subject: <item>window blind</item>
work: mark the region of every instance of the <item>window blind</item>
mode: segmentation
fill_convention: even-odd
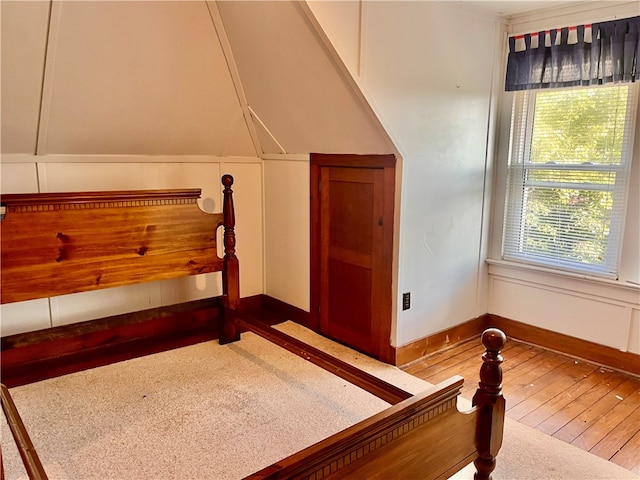
[[[629,179],[638,91],[636,83],[607,86],[520,91],[515,94],[512,116],[512,132],[503,241],[503,258],[511,260],[615,277],[618,269]]]

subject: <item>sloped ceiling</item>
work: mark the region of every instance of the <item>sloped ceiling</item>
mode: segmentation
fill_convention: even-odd
[[[227,64],[205,2],[2,2],[2,151],[10,153],[116,154],[175,155],[256,156],[257,152],[251,139]]]
[[[297,2],[211,2],[203,1],[58,1],[0,2],[2,18],[2,128],[1,147],[2,153],[112,155],[180,155],[259,156],[263,153],[352,152],[357,153],[389,153],[390,141],[343,72]]]
[[[0,137],[2,152],[35,153],[37,136],[38,120],[49,15],[49,2],[8,2],[4,1],[0,3],[1,13],[0,31],[1,107],[0,117],[1,125]]]
[[[260,120],[258,131],[264,125],[287,153],[321,152],[388,153],[393,150],[377,119],[364,107],[362,100],[340,70],[337,60],[326,47],[300,2],[292,1],[220,1],[218,5],[249,105]]]

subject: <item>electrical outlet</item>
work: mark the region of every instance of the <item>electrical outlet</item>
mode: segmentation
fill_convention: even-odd
[[[402,310],[406,310],[410,308],[410,292],[406,292],[408,293],[403,293],[402,298]]]

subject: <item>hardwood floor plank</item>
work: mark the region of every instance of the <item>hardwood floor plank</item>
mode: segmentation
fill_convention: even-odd
[[[561,356],[552,352],[543,351],[534,358],[511,369],[505,369],[503,376],[504,381],[503,390],[506,398],[507,392],[510,396],[514,394],[520,389],[535,382],[546,372],[554,368]]]
[[[554,433],[554,437],[569,443],[573,442],[575,439],[607,413],[620,403],[620,398],[625,398],[634,392],[637,388],[636,383],[632,380],[627,380],[620,383],[615,389],[607,391],[603,396],[578,415],[570,422]]]
[[[567,405],[538,425],[536,429],[541,431],[550,435],[554,434],[604,396],[611,389],[622,383],[623,377],[618,373],[605,371],[602,376],[593,380],[598,381],[594,385],[575,400]],[[591,375],[586,379],[591,379]]]
[[[632,415],[639,415],[640,413],[638,402],[638,395],[640,392],[637,388],[632,394],[623,399],[608,412],[602,416],[571,442],[574,445],[584,450],[590,451],[592,449],[602,441],[615,429],[623,422],[633,421]],[[609,460],[613,454],[607,457]]]
[[[460,366],[459,370],[452,369],[444,373],[445,379],[452,375],[460,375],[466,380],[461,390],[461,394],[464,398],[471,399],[477,390],[479,378],[479,362],[481,354]],[[503,368],[503,375],[509,376],[512,369],[516,366],[525,363],[538,356],[542,351],[532,348],[528,346],[524,349],[520,349],[516,343],[511,349],[503,351],[503,358],[505,354],[510,359],[514,359],[510,364]]]
[[[424,379],[431,378],[445,370],[453,371],[457,368],[465,368],[470,365],[478,368],[478,361],[484,352],[484,348],[480,344],[479,339],[474,338],[461,343],[458,345],[428,356],[428,362],[423,360],[402,368],[407,372]],[[509,357],[513,364],[520,355],[533,347],[520,343],[512,342],[508,342],[503,351],[503,354],[508,352]],[[445,378],[449,378],[452,374],[444,373]]]
[[[403,370],[431,383],[437,383],[454,375],[462,375],[465,379],[465,383],[461,391],[461,396],[470,400],[476,391],[479,378],[479,369],[481,357],[485,349],[480,345],[479,338],[473,338],[441,351],[433,353],[419,362],[402,368]],[[518,363],[517,358],[522,362],[526,361],[532,355],[526,353],[534,350],[532,346],[519,342],[508,342],[502,354],[507,354],[511,364]],[[534,351],[533,356],[539,353]]]
[[[453,367],[467,361],[472,358],[476,358],[484,352],[482,346],[474,345],[470,343],[465,343],[466,348],[462,347],[458,348],[449,349],[445,352],[440,352],[430,357],[430,361],[428,364],[422,363],[406,368],[405,371],[421,378],[430,377],[439,373],[448,368]]]
[[[622,448],[619,452],[614,455],[611,460],[615,464],[639,474],[640,474],[640,433],[636,433]]]
[[[534,394],[543,389],[553,382],[554,378],[561,374],[561,370],[568,365],[570,365],[570,359],[564,358],[559,355],[548,360],[542,368],[536,368],[534,376],[530,374],[531,382],[523,384],[520,388],[516,388],[510,387],[510,409],[514,408]]]
[[[546,403],[552,400],[573,386],[582,379],[597,369],[595,366],[584,363],[577,363],[571,358],[567,362],[560,365],[539,378],[535,384],[523,387],[517,394],[520,401],[518,402],[513,395],[510,401],[511,407],[509,410],[509,417],[514,419],[519,420],[536,410]]]
[[[535,428],[550,417],[581,397],[582,395],[593,387],[595,379],[606,374],[607,372],[596,367],[590,374],[585,376],[565,390],[520,419],[519,421],[525,425]]]
[[[589,450],[592,453],[608,460],[612,459],[629,441],[633,436],[637,434],[639,430],[638,424],[640,420],[640,405],[624,420],[609,431],[607,433],[605,437]]]
[[[505,364],[503,364],[503,371],[507,371],[522,363],[523,363],[536,356],[541,352],[541,350],[533,346],[522,343],[508,341],[507,346],[511,345],[511,349],[508,356],[509,361]],[[506,353],[507,349],[503,352]]]

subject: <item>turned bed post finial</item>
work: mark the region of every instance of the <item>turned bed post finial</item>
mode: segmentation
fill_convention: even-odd
[[[505,402],[502,392],[502,359],[501,352],[506,342],[506,336],[501,330],[494,328],[489,328],[482,333],[482,342],[486,350],[482,358],[483,362],[480,372],[480,379],[479,386],[473,398],[473,405],[479,409],[479,413],[476,437],[476,446],[478,453],[478,457],[474,462],[476,469],[474,480],[488,480],[492,478],[491,474],[495,467],[495,458],[501,446],[502,442],[505,412]]]
[[[235,245],[236,243],[234,227],[235,229],[235,216],[233,200],[233,191],[231,187],[234,181],[233,177],[226,173],[222,178],[222,183],[224,186],[223,194],[224,198],[223,203],[224,229],[224,244],[225,258],[235,258]]]
[[[239,340],[240,336],[235,323],[227,310],[235,310],[238,308],[240,295],[239,290],[239,264],[235,252],[236,241],[235,234],[235,215],[233,199],[233,191],[231,187],[234,182],[233,176],[226,174],[222,176],[222,183],[224,187],[223,194],[223,211],[224,233],[223,241],[224,245],[224,266],[222,278],[223,286],[224,303],[219,322],[219,341],[221,344],[233,342]]]

